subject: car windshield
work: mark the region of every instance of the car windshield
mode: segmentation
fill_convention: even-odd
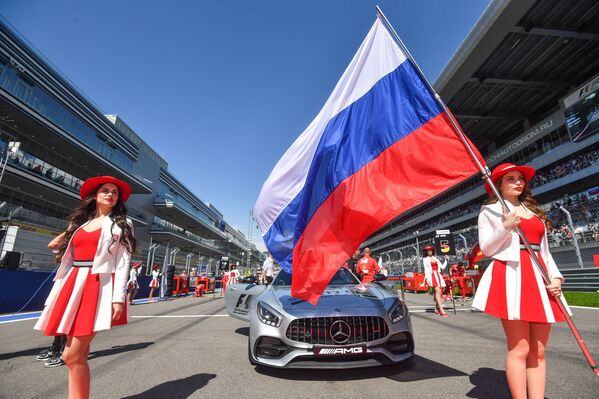
[[[331,280],[328,285],[331,286],[339,285],[358,284],[360,283],[358,279],[346,268],[342,267],[335,274]],[[291,286],[291,274],[287,273],[285,270],[281,270],[273,282],[273,286]]]

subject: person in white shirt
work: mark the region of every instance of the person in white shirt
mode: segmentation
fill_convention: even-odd
[[[261,275],[262,280],[267,286],[271,284],[273,280],[274,268],[274,261],[271,254],[269,253],[266,259],[263,264],[262,269],[262,277]]]

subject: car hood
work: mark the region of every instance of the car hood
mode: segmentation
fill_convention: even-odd
[[[318,303],[315,305],[303,300],[295,298],[290,295],[291,287],[273,287],[272,294],[274,298],[281,308],[287,312],[292,314],[296,311],[337,308],[341,307],[345,308],[350,307],[354,309],[359,308],[381,308],[390,305],[394,298],[389,291],[372,284],[361,284],[359,285],[329,286],[323,293]]]

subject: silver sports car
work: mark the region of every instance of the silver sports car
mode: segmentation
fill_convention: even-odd
[[[227,310],[230,316],[250,322],[248,346],[248,356],[251,363],[274,367],[295,368],[346,368],[375,366],[403,362],[414,355],[414,343],[410,318],[406,304],[399,298],[393,284],[375,283],[362,284],[348,269],[341,268],[336,273],[316,306],[304,301],[291,297],[291,275],[284,271],[280,272],[268,288],[263,285],[245,284],[228,285],[225,299]]]

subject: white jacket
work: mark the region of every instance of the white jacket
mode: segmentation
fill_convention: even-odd
[[[434,259],[436,261],[439,268],[439,274],[446,268],[447,264],[447,259],[445,262],[441,262],[439,259],[434,256],[430,257],[427,256],[423,258],[423,263],[426,283],[430,286],[432,286],[432,270],[431,259]],[[441,276],[441,283],[444,287],[444,281]]]
[[[124,303],[126,298],[126,283],[128,278],[131,255],[124,245],[119,242],[122,234],[121,228],[113,224],[113,221],[108,215],[103,221],[101,234],[91,270],[91,274],[100,274],[105,273],[110,274],[115,273],[112,297],[112,301]],[[71,237],[55,276],[54,281],[64,278],[73,265],[73,256],[72,239],[77,231],[87,225],[89,221],[80,226]],[[127,223],[132,226],[131,220],[127,218]]]
[[[519,266],[520,258],[520,239],[516,231],[508,231],[503,226],[503,215],[501,203],[497,202],[493,204],[484,205],[481,209],[478,220],[479,245],[484,254],[491,258],[507,262],[516,262]],[[549,251],[547,236],[547,229],[545,229],[545,233],[540,245],[541,251],[541,256],[547,267],[550,278],[563,278],[556,265]],[[509,210],[513,210],[512,204],[507,203]]]

